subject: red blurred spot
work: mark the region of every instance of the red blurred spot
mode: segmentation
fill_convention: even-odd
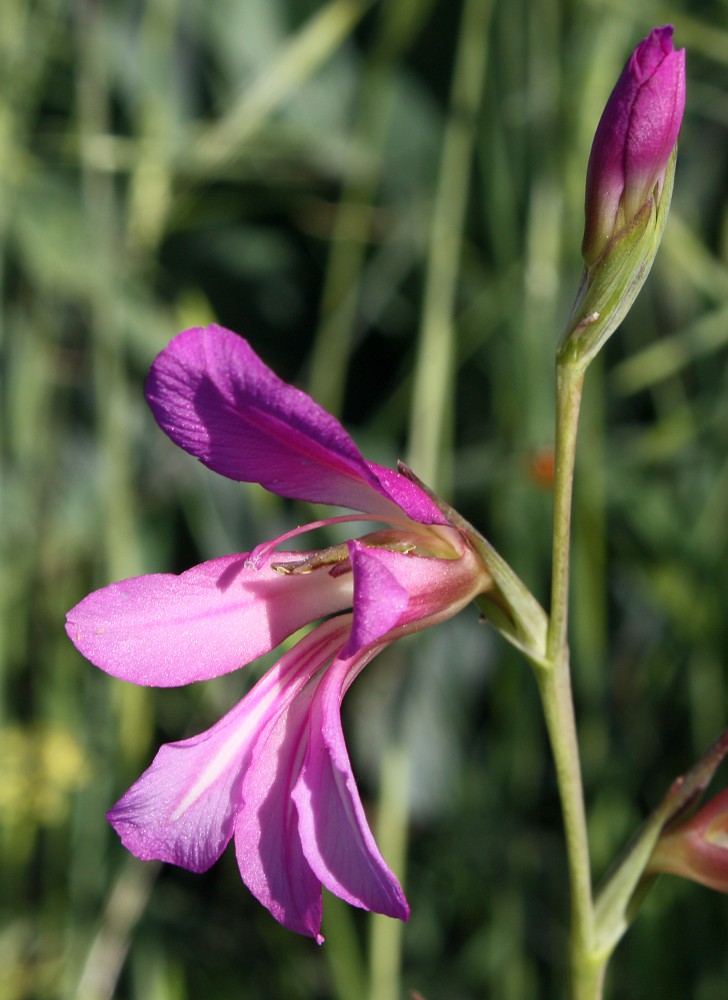
[[[532,453],[527,460],[527,470],[529,477],[534,484],[543,489],[552,489],[554,481],[554,452],[553,447],[549,446],[540,449]]]

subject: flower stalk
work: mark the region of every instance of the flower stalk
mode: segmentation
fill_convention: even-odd
[[[548,733],[553,755],[562,810],[571,893],[571,925],[570,964],[574,1000],[591,1000],[601,995],[602,974],[591,958],[594,922],[588,840],[578,741],[571,684],[568,638],[568,621],[571,513],[578,423],[584,376],[584,368],[563,360],[557,366],[557,388],[551,612],[547,643],[547,660],[536,671]]]

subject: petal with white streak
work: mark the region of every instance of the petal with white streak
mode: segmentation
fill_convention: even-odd
[[[106,816],[127,849],[143,860],[155,859],[176,864],[197,872],[206,870],[219,856],[232,836],[235,820],[243,805],[243,778],[252,762],[259,766],[260,754],[255,752],[258,739],[272,721],[282,716],[315,674],[342,646],[350,624],[349,615],[325,623],[305,637],[270,670],[234,708],[209,730],[192,738],[163,746],[148,769]]]

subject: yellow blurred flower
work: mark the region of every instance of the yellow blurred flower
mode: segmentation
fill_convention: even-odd
[[[70,796],[87,782],[90,775],[90,768],[83,749],[69,731],[57,726],[42,724],[28,726],[8,726],[0,729],[0,815],[4,824],[11,826],[55,826],[64,822],[68,814]]]

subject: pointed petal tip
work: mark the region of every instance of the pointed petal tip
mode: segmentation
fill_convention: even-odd
[[[322,679],[311,704],[308,744],[300,772],[291,794],[298,814],[298,830],[303,853],[312,871],[323,886],[350,905],[404,920],[410,913],[402,888],[380,853],[370,829],[351,768],[340,719],[341,699],[351,680],[373,655],[371,651],[364,655],[334,662]]]

